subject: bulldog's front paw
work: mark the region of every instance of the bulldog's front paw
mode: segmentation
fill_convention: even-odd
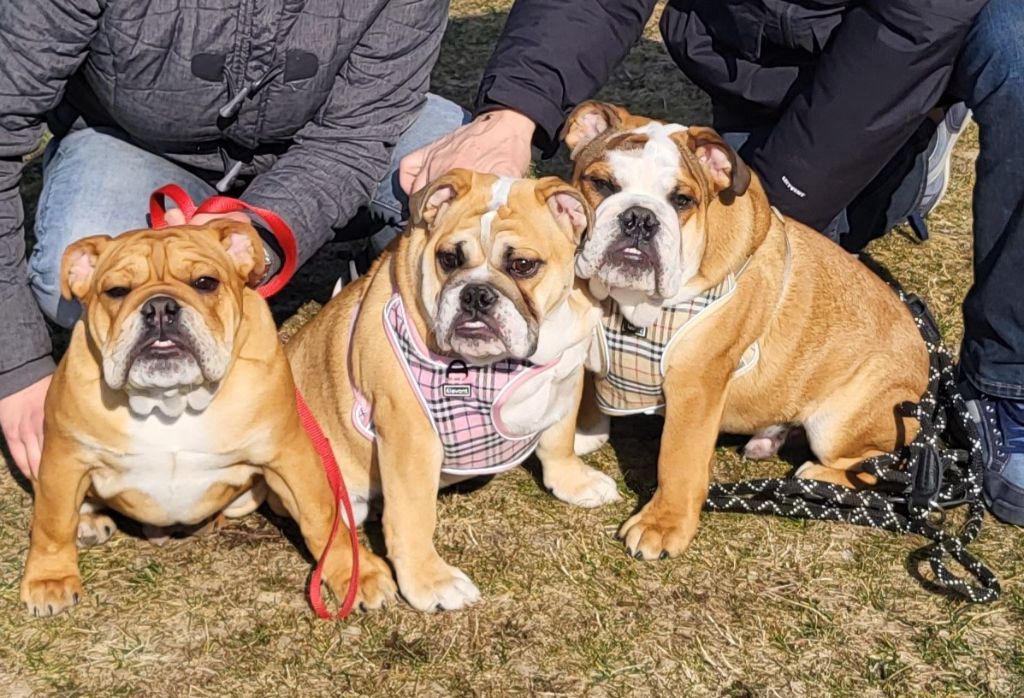
[[[405,582],[399,581],[402,595],[410,605],[420,611],[429,612],[460,609],[471,605],[480,600],[480,592],[467,575],[457,568],[439,561],[435,569],[416,569],[412,579]]]
[[[35,616],[52,616],[78,603],[84,594],[80,576],[75,573],[63,577],[43,578],[24,578],[21,587],[21,599],[30,613]]]
[[[591,508],[621,500],[615,480],[607,475],[580,462],[577,467],[561,469],[554,473],[545,473],[545,484],[557,498],[567,503],[586,508]]]
[[[629,519],[623,524],[618,533],[618,538],[624,541],[628,553],[637,559],[649,560],[662,559],[680,554],[686,550],[696,532],[698,521],[698,516],[687,517],[665,512],[652,505],[653,499],[640,512]]]
[[[393,578],[391,570],[386,561],[365,548],[360,548],[360,567],[359,590],[356,601],[356,607],[363,611],[382,608],[395,599],[397,592],[397,586]]]

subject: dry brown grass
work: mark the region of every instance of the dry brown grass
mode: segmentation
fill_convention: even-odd
[[[485,599],[465,612],[426,616],[402,606],[336,624],[314,620],[302,597],[310,563],[269,519],[257,514],[214,534],[157,547],[125,534],[81,556],[88,598],[74,611],[46,621],[27,618],[18,601],[17,585],[26,550],[31,498],[7,476],[0,477],[0,682],[3,695],[288,695],[293,694],[440,695],[889,696],[1024,695],[1024,534],[989,519],[975,550],[1001,574],[1005,595],[996,605],[978,607],[928,593],[906,572],[906,558],[922,541],[843,525],[730,515],[707,515],[692,549],[681,559],[646,564],[629,559],[611,534],[652,485],[659,425],[653,420],[617,421],[612,443],[589,460],[620,480],[626,501],[597,511],[576,510],[547,495],[524,468],[472,492],[441,497],[437,547],[477,582]],[[931,221],[934,239],[922,246],[897,233],[874,246],[873,251],[906,285],[929,299],[951,341],[960,337],[958,305],[970,282],[970,194],[977,139],[973,129],[957,151],[954,187]],[[659,45],[649,40],[638,46],[604,95],[643,111],[687,121],[707,121],[706,100],[682,81]],[[507,3],[456,0],[450,33],[434,89],[467,102]],[[746,477],[765,471],[722,448],[715,474],[720,479]],[[290,327],[316,310],[307,305]]]

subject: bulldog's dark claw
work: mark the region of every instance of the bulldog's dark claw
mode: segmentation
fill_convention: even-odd
[[[49,615],[51,615],[52,616],[54,612],[53,609],[52,605],[48,605],[48,609]]]
[[[358,611],[366,613],[367,609],[365,602],[360,602],[358,606]]]
[[[112,535],[112,528],[109,526],[104,526],[104,531],[105,535],[109,536]]]
[[[664,550],[660,553],[659,558],[659,560],[663,560],[667,558],[668,558],[669,554],[666,550]]]
[[[642,552],[638,550],[632,555],[635,559],[639,560],[643,559],[643,554]]]
[[[440,603],[435,606],[435,611],[444,611],[444,607]]]
[[[73,603],[77,605],[78,604],[80,599],[79,595],[76,591],[74,594],[73,592]]]

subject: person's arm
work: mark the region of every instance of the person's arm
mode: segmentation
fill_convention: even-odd
[[[101,11],[99,0],[3,0],[0,4],[0,424],[18,467],[24,472],[37,470],[42,437],[42,400],[45,395],[45,384],[54,368],[48,331],[28,284],[25,260],[24,214],[19,188],[24,159],[38,147],[44,133],[44,115],[61,101],[67,80],[86,57],[88,44],[96,30]]]
[[[548,155],[557,148],[560,128],[571,111],[579,104],[594,96],[639,39],[657,0],[518,0],[514,5],[484,72],[476,102],[477,114],[505,106],[525,115],[536,124],[535,143]]]
[[[437,57],[447,18],[447,3],[440,0],[393,0],[383,9],[341,69],[325,108],[297,134],[294,145],[277,161],[270,171],[256,177],[241,197],[247,202],[276,212],[294,229],[299,246],[299,263],[307,259],[333,235],[333,230],[344,226],[361,206],[368,204],[377,184],[387,174],[393,147],[425,101],[430,72]]]
[[[400,170],[401,187],[412,193],[434,178],[460,167],[502,175],[523,176],[531,160],[531,140],[549,156],[557,149],[559,128],[576,105],[594,96],[640,37],[657,0],[516,0],[483,75],[476,101],[476,118],[459,130],[403,158]]]
[[[821,231],[859,194],[923,122],[928,112],[940,102],[967,32],[987,0],[870,0],[848,12],[826,48],[808,88],[794,97],[765,143],[753,153],[750,163],[760,175],[770,200],[785,213]]]

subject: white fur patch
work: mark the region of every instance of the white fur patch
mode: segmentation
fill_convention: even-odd
[[[259,470],[244,463],[241,450],[221,450],[211,430],[218,428],[203,416],[186,412],[176,419],[155,415],[144,418],[136,417],[129,429],[133,438],[125,453],[101,453],[98,460],[111,466],[94,468],[92,475],[92,484],[100,498],[109,499],[124,491],[134,490],[146,495],[154,506],[146,523],[158,526],[198,523],[214,513],[198,506],[210,488],[220,482],[239,487]]]

